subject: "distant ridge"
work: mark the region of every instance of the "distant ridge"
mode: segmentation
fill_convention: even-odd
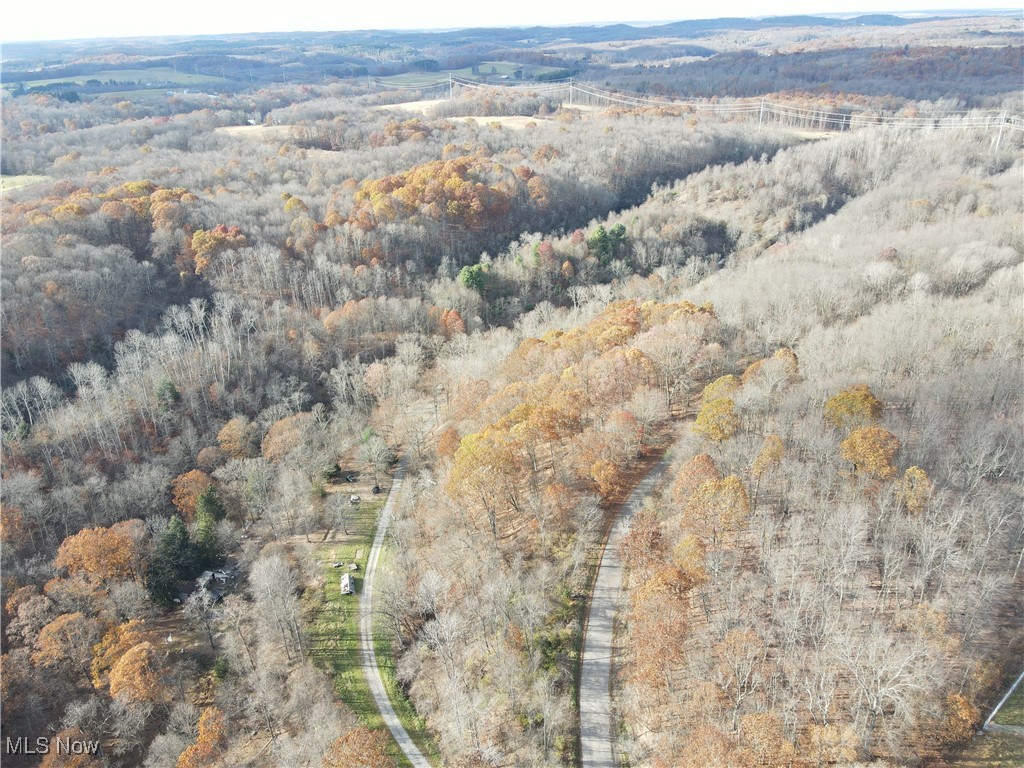
[[[863,26],[896,27],[954,18],[1020,15],[1020,10],[1003,8],[983,11],[923,11],[912,14],[846,14],[792,15],[753,17],[728,17],[661,22],[644,21],[605,23],[598,22],[561,26],[527,26],[483,27],[405,30],[369,29],[360,30],[227,33],[203,35],[114,38],[93,38],[94,43],[109,43],[119,39],[130,40],[164,41],[168,48],[175,48],[188,41],[202,42],[206,45],[244,40],[273,42],[278,41],[293,42],[304,39],[372,44],[382,41],[415,44],[462,44],[482,41],[508,44],[527,43],[534,44],[570,40],[582,44],[615,40],[637,40],[666,36],[684,38],[705,35],[712,32],[733,30],[746,31],[810,26],[837,28]],[[17,58],[21,49],[36,48],[40,45],[60,45],[76,41],[4,41],[5,58]]]

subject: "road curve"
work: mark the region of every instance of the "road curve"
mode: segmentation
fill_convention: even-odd
[[[619,762],[615,759],[611,700],[611,682],[614,620],[622,597],[623,566],[620,554],[620,543],[628,532],[633,514],[641,508],[645,498],[652,493],[668,466],[669,460],[665,458],[649,472],[633,491],[621,509],[603,549],[590,601],[589,616],[585,631],[580,681],[581,768],[615,768]]]
[[[405,462],[404,457],[397,466],[387,500],[379,518],[373,543],[368,559],[361,596],[360,639],[362,664],[370,690],[385,723],[408,760],[414,768],[431,768],[430,763],[420,751],[401,723],[389,700],[376,659],[372,628],[373,608],[373,588],[379,557],[388,526],[397,502],[397,498],[405,473]]]

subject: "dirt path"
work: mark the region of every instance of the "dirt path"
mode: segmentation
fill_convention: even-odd
[[[620,554],[620,543],[628,532],[633,514],[641,509],[645,498],[651,494],[661,479],[670,462],[666,455],[636,487],[622,508],[605,543],[594,584],[585,634],[580,683],[580,709],[581,763],[584,768],[614,768],[619,764],[616,758],[610,686],[613,662],[613,638],[615,617],[622,599],[623,566]]]
[[[382,717],[400,748],[414,768],[431,768],[430,763],[420,751],[404,728],[388,698],[376,659],[372,629],[374,580],[381,549],[405,473],[405,461],[403,457],[396,470],[386,503],[379,518],[376,533],[368,559],[361,597],[360,638],[362,663],[369,687]]]

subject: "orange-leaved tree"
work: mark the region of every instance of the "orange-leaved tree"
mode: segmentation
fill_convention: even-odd
[[[458,431],[455,427],[447,427],[439,436],[436,450],[439,457],[446,458],[450,458],[454,456],[459,447],[461,440]]]
[[[683,525],[694,534],[713,543],[717,542],[726,535],[734,532],[745,524],[750,514],[750,505],[747,492],[739,478],[734,475],[730,475],[720,480],[713,479],[704,482],[691,497],[684,511]]]
[[[703,404],[693,425],[692,430],[696,433],[702,435],[715,442],[722,442],[732,437],[740,426],[740,420],[735,408],[734,401],[728,397],[718,397]]]
[[[247,245],[246,238],[239,228],[235,226],[218,225],[210,230],[199,229],[194,232],[190,243],[194,256],[196,274],[202,274],[209,269],[215,258],[224,251],[241,248]]]
[[[36,640],[32,660],[38,667],[57,668],[67,667],[68,672],[81,673],[87,681],[92,649],[100,634],[100,622],[79,612],[61,615],[41,628]]]
[[[255,455],[257,446],[255,428],[245,416],[237,416],[228,421],[217,434],[217,439],[221,449],[230,457],[238,459],[250,458]]]
[[[900,495],[906,508],[911,514],[919,515],[925,510],[933,492],[933,486],[924,469],[913,465],[905,471],[901,482]]]
[[[54,561],[54,567],[67,570],[70,574],[83,576],[92,582],[117,581],[139,579],[144,575],[145,545],[146,532],[142,521],[133,519],[105,527],[85,529],[65,539],[59,548]]]
[[[635,582],[642,582],[647,578],[652,570],[663,560],[666,553],[666,545],[659,521],[653,507],[646,506],[635,514],[631,522],[629,531],[622,541],[623,556]]]
[[[900,440],[885,429],[873,426],[856,429],[840,444],[841,457],[854,464],[855,471],[873,477],[884,480],[893,476],[897,472],[891,461],[900,448]]]
[[[680,507],[684,506],[703,483],[709,480],[719,480],[722,476],[711,456],[705,453],[699,453],[683,465],[673,482],[671,490],[673,502]]]
[[[834,395],[826,401],[824,408],[825,417],[836,428],[847,433],[859,428],[875,424],[881,416],[884,406],[882,402],[875,396],[866,384],[857,384]]]
[[[182,752],[177,761],[176,768],[210,768],[220,756],[226,737],[227,722],[225,716],[221,710],[215,706],[211,706],[204,709],[199,719],[197,741]]]
[[[191,521],[194,515],[199,497],[213,485],[213,478],[202,470],[194,469],[176,477],[172,482],[172,501],[184,520],[187,522]]]
[[[129,649],[113,666],[110,671],[110,692],[112,697],[130,702],[151,702],[161,700],[166,693],[160,681],[159,663],[155,649],[150,642],[144,641]]]
[[[91,676],[94,687],[101,689],[109,685],[109,674],[111,669],[127,651],[144,640],[144,629],[142,620],[134,619],[127,622],[114,626],[106,632],[101,641],[94,646],[91,667]]]

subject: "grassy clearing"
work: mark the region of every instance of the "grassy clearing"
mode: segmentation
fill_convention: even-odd
[[[14,176],[8,175],[0,177],[0,194],[8,191],[33,185],[48,180],[49,176],[37,175],[18,175]]]
[[[168,86],[167,88],[161,87],[156,87],[145,89],[115,90],[105,92],[93,95],[89,94],[89,98],[104,99],[116,102],[126,100],[143,101],[141,100],[154,101],[163,101],[170,98],[166,90],[174,90],[180,88],[180,86]]]
[[[1021,683],[1014,692],[1000,709],[993,722],[1002,725],[1024,727],[1024,683]]]
[[[337,694],[368,727],[387,730],[367,683],[360,648],[360,601],[367,562],[385,497],[381,496],[352,508],[348,536],[337,533],[315,549],[314,557],[323,567],[325,589],[312,596],[317,617],[311,629],[312,655],[316,663],[332,676]],[[425,721],[405,697],[397,680],[391,649],[391,637],[381,622],[374,622],[374,644],[381,673],[390,701],[403,725],[423,754],[435,765],[440,765],[440,754],[428,734]],[[342,595],[339,590],[343,573],[352,573],[355,595]],[[410,766],[396,743],[391,740],[390,749],[399,766]],[[378,567],[386,567],[387,553],[384,549]],[[356,572],[349,571],[347,566],[354,562],[360,567]],[[363,489],[343,485],[343,492]],[[343,562],[346,567],[334,568],[334,562]]]
[[[111,80],[119,83],[158,84],[172,84],[186,86],[191,85],[227,82],[224,77],[175,70],[171,67],[155,67],[139,69],[110,69],[72,77],[41,79],[24,82],[26,88],[50,85],[56,83],[72,83],[84,86],[88,81],[95,80],[105,84]]]
[[[521,70],[525,79],[557,71],[555,67],[522,65],[510,62],[488,61],[478,65],[474,74],[473,67],[466,67],[454,70],[444,70],[436,72],[409,72],[380,79],[384,82],[405,86],[435,84],[447,78],[449,74],[459,77],[481,80],[507,78],[511,80],[517,70]]]
[[[362,591],[366,565],[384,498],[364,502],[353,509],[349,525],[350,535],[337,535],[337,540],[328,540],[316,548],[314,556],[324,569],[324,590],[312,596],[316,618],[311,627],[311,654],[315,662],[332,676],[337,696],[347,704],[369,728],[387,730],[368,687],[361,659],[359,628],[360,607],[359,596]],[[355,595],[342,595],[339,590],[342,573],[352,573]],[[410,766],[397,744],[392,740],[389,748],[399,766]],[[353,573],[346,568],[354,561],[360,569]],[[345,562],[345,568],[332,568],[334,562]]]
[[[972,740],[959,754],[943,761],[941,765],[959,768],[1015,768],[1024,765],[1024,735],[1003,731],[994,730],[975,736]]]
[[[539,65],[526,65],[509,62],[493,61],[483,62],[477,66],[477,74],[474,74],[472,66],[452,71],[453,75],[470,78],[482,78],[507,76],[511,78],[517,70],[521,70],[525,79],[562,70],[558,68]]]

